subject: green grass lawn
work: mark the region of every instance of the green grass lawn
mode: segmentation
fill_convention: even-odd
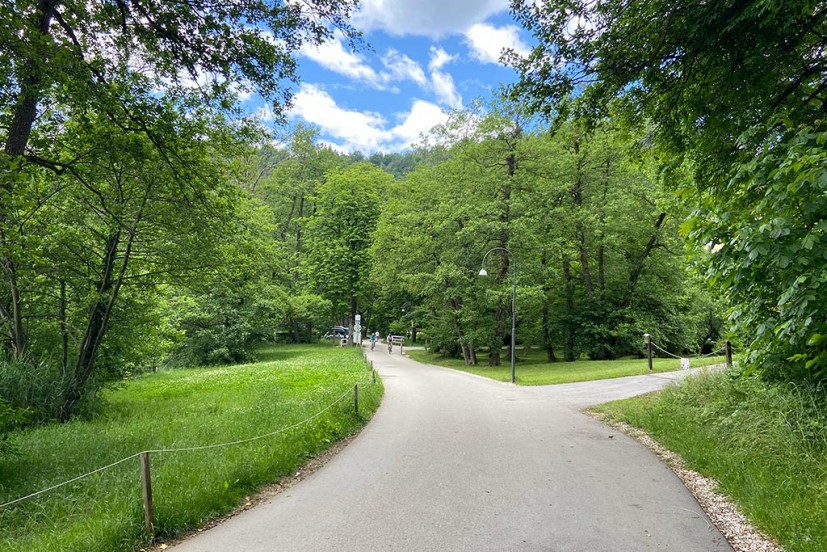
[[[381,383],[370,384],[370,374],[361,355],[352,349],[324,346],[281,346],[261,350],[258,363],[235,366],[174,370],[140,376],[104,393],[108,405],[98,418],[36,428],[12,435],[17,454],[0,458],[0,504],[81,475],[144,450],[194,447],[240,440],[280,430],[309,418],[341,398],[334,406],[310,422],[266,438],[237,445],[207,450],[151,454],[156,533],[160,537],[174,536],[229,511],[263,485],[293,472],[310,458],[361,427],[378,407],[382,392]],[[29,551],[94,551],[135,550],[149,540],[144,534],[138,458],[134,458],[112,468],[20,504],[0,510],[0,550]],[[360,381],[360,415],[354,412],[353,386]]]
[[[652,372],[648,371],[647,359],[627,359],[607,361],[598,361],[580,360],[572,362],[548,363],[544,351],[534,349],[527,352],[518,348],[515,371],[517,385],[540,385],[555,384],[606,379],[657,372],[668,372],[680,369],[680,361],[676,359],[654,359]],[[511,381],[511,373],[509,351],[504,348],[501,357],[503,364],[496,367],[487,366],[487,355],[480,354],[478,358],[481,364],[474,366],[467,366],[462,359],[449,358],[422,350],[411,350],[407,351],[411,358],[420,362],[452,368],[500,381]],[[691,359],[691,367],[695,367],[725,363],[724,357],[709,357],[702,359]]]
[[[827,402],[823,389],[815,389],[804,384],[767,384],[754,377],[742,379],[732,377],[726,373],[709,373],[690,378],[684,385],[670,387],[659,393],[600,406],[592,409],[645,430],[665,447],[679,454],[691,468],[719,482],[721,492],[730,497],[757,526],[779,541],[786,551],[827,551]]]

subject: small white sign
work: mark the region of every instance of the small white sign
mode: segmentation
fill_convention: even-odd
[[[690,359],[686,358],[681,358],[681,369],[689,369],[690,367]]]

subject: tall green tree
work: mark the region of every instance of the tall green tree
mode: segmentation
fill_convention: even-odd
[[[372,165],[365,163],[359,163],[328,173],[326,180],[317,190],[314,197],[315,211],[306,222],[306,254],[303,259],[304,269],[314,291],[332,302],[334,318],[353,324],[357,313],[366,308],[373,295],[370,288],[371,261],[369,251],[373,241],[383,196],[389,190],[393,177]]]
[[[648,0],[631,4],[619,0],[530,2],[513,0],[512,12],[538,38],[538,45],[527,59],[510,58],[522,75],[515,92],[542,112],[562,114],[569,94],[579,94],[585,113],[605,113],[610,103],[619,102],[631,119],[649,125],[668,169],[689,171],[691,186],[678,186],[689,207],[697,208],[688,232],[698,247],[715,246],[708,275],[733,302],[732,321],[746,335],[756,336],[751,345],[753,366],[761,366],[784,377],[806,374],[822,379],[827,373],[822,355],[827,287],[810,270],[821,270],[820,233],[814,230],[823,222],[824,210],[811,211],[811,200],[821,187],[823,119],[827,106],[827,20],[824,3],[816,0],[755,0],[740,2],[729,0],[695,3]],[[776,255],[767,239],[783,235],[788,249]],[[802,262],[787,262],[794,251]],[[785,205],[801,206],[791,212]]]
[[[681,210],[659,179],[652,151],[635,147],[638,136],[606,120],[591,128],[579,121],[566,121],[550,132],[515,109],[504,106],[477,117],[460,113],[443,131],[435,164],[422,166],[395,185],[396,192],[382,212],[374,248],[376,283],[413,300],[432,347],[464,358],[470,364],[477,364],[480,349],[488,352],[488,363],[496,365],[510,329],[513,260],[518,260],[518,337],[524,344],[544,347],[550,360],[556,360],[555,349],[571,361],[583,354],[602,359],[640,353],[643,333],[654,333],[660,342],[677,351],[696,351],[700,340],[717,337],[717,329],[700,337],[701,316],[695,316],[695,301],[690,292],[675,294],[674,289],[691,289],[677,228]],[[486,250],[505,246],[513,255],[490,254],[485,268],[494,278],[476,277]],[[689,318],[697,321],[689,332]]]
[[[0,4],[0,142],[0,264],[4,281],[0,294],[0,324],[6,354],[46,358],[53,350],[41,344],[61,343],[64,368],[73,346],[77,361],[67,375],[61,417],[67,418],[89,384],[124,289],[142,274],[184,274],[202,265],[196,256],[209,252],[215,227],[234,202],[223,181],[226,160],[234,155],[233,144],[255,138],[246,122],[236,120],[238,91],[256,91],[273,103],[275,113],[281,114],[289,98],[288,84],[296,79],[293,53],[305,43],[318,43],[331,37],[336,27],[355,40],[357,36],[346,23],[354,4],[348,0],[318,0],[299,4],[270,1],[197,2],[16,0]],[[53,288],[44,296],[39,268],[48,265],[43,250],[59,256],[63,274],[49,277]],[[68,304],[77,299],[87,314],[80,327],[71,327],[73,314]],[[53,297],[57,308],[43,319],[45,297]],[[63,237],[68,250],[60,253],[54,243]],[[63,231],[60,222],[82,226]],[[53,218],[42,216],[56,211],[61,215]],[[68,239],[74,231],[78,241]]]

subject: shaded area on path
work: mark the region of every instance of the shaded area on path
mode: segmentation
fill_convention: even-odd
[[[518,387],[443,368],[423,365],[379,347],[366,353],[384,380],[386,396],[374,419],[353,442],[329,464],[297,486],[236,517],[173,548],[177,552],[237,551],[504,550],[585,551],[727,551],[731,549],[678,478],[645,447],[579,412],[585,406],[656,390],[687,372],[541,387]]]

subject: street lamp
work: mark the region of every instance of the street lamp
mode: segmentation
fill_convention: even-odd
[[[506,248],[502,247],[495,247],[486,252],[481,263],[482,266],[479,272],[479,276],[489,276],[484,267],[488,255],[494,251],[501,251],[511,256],[513,267],[512,309],[511,347],[511,383],[515,383],[515,365],[516,343],[516,301],[517,279],[517,260],[514,254]]]

